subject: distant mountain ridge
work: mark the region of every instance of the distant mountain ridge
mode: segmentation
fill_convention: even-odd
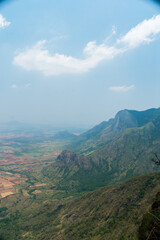
[[[3,219],[1,218],[0,239],[52,239],[56,240],[61,239],[81,239],[85,240],[92,239],[103,240],[101,239],[120,240],[130,239],[138,240],[154,239],[148,238],[148,234],[154,224],[154,215],[159,218],[160,200],[159,194],[160,172],[160,168],[151,161],[155,152],[160,157],[160,109],[148,109],[150,110],[140,112],[131,110],[124,110],[117,113],[114,119],[103,122],[92,129],[73,140],[71,147],[75,147],[76,151],[69,149],[63,150],[53,163],[43,168],[40,174],[43,181],[51,184],[49,189],[53,189],[51,202],[44,198],[39,206],[35,204],[36,197],[39,202],[38,195],[34,198],[29,195],[20,194],[24,200],[28,199],[28,205],[24,205],[24,202],[16,198],[8,208],[1,208]],[[149,210],[153,216],[150,218]],[[145,173],[149,173],[142,176],[139,176]],[[96,189],[96,191],[89,192]]]
[[[160,116],[160,108],[156,109],[157,108],[153,108],[144,111],[128,110],[126,109],[118,112],[115,117],[113,124],[113,130],[120,130],[118,131],[124,130],[127,128],[139,127],[143,126],[149,122],[154,121]]]
[[[160,120],[160,108],[153,108],[144,111],[128,110],[127,109],[119,111],[114,118],[107,121],[104,121],[98,125],[86,132],[80,135],[74,143],[73,142],[71,146],[68,147],[73,150],[74,150],[79,153],[88,153],[100,147],[101,147],[115,138],[123,131],[126,129],[131,128],[141,127],[150,122],[151,122],[155,123],[159,117]]]
[[[56,133],[55,134],[53,137],[53,139],[60,139],[58,140],[64,139],[62,140],[69,139],[73,139],[77,137],[77,136],[67,131],[60,131]]]
[[[52,165],[44,169],[44,174],[55,181],[55,184],[58,189],[63,189],[79,191],[85,191],[92,190],[110,184],[118,183],[126,180],[132,177],[141,175],[153,171],[157,171],[159,168],[152,163],[153,153],[160,153],[160,108],[140,112],[131,110],[124,110],[117,113],[114,119],[112,119],[107,122],[103,122],[75,139],[70,147],[71,151],[63,151],[57,159],[57,161]],[[72,152],[75,150],[76,153]]]

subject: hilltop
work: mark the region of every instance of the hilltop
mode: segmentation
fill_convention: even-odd
[[[135,128],[139,128],[144,126],[149,123],[156,123],[160,121],[160,108],[153,108],[143,111],[129,110],[125,109],[118,112],[115,117],[107,121],[103,121],[103,122],[84,133],[79,136],[69,147],[71,149],[79,153],[87,154],[91,153],[100,147],[102,147],[117,137],[124,131],[127,129]]]

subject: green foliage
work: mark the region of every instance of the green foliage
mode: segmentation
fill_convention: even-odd
[[[7,207],[3,207],[1,208],[0,209],[0,218],[3,217],[5,217],[7,214]]]
[[[15,152],[16,156],[26,153],[31,157],[44,161],[43,156],[46,156],[46,152],[50,154],[48,159],[53,163],[45,167],[39,166],[35,168],[30,168],[22,165],[20,168],[9,171],[13,173],[18,172],[23,177],[27,177],[28,180],[17,188],[17,194],[11,196],[1,200],[0,213],[0,238],[9,240],[28,239],[81,240],[104,240],[108,239],[113,240],[138,240],[137,230],[140,224],[139,233],[140,240],[145,239],[155,223],[153,215],[159,217],[159,210],[152,209],[150,215],[146,214],[152,203],[153,198],[159,189],[160,172],[156,172],[151,174],[129,180],[123,184],[121,182],[125,181],[129,178],[153,171],[157,171],[158,167],[154,165],[151,161],[154,152],[159,152],[160,144],[160,109],[152,109],[144,112],[130,111],[126,110],[117,114],[115,118],[107,122],[102,123],[76,139],[71,147],[84,155],[78,155],[71,151],[63,151],[57,159],[52,155],[53,151],[62,150],[67,142],[63,141],[47,142],[41,142],[30,144],[24,141],[21,148],[18,147]],[[43,184],[37,188],[36,183]],[[65,132],[58,136],[66,136]],[[38,194],[35,193],[37,189],[41,192]],[[103,187],[112,184],[112,187]],[[143,214],[144,215],[142,223],[141,222]]]
[[[108,143],[104,146],[98,149],[88,156],[81,155],[76,157],[74,161],[71,160],[71,156],[69,160],[63,156],[63,162],[57,161],[42,170],[42,173],[46,178],[51,179],[58,189],[61,189],[71,191],[76,191],[80,192],[93,190],[106,185],[112,184],[116,184],[124,181],[132,177],[141,175],[149,172],[156,171],[160,168],[151,162],[152,157],[154,152],[159,152],[160,146],[160,129],[159,124],[157,128],[157,126],[152,123],[147,123],[144,127],[128,128],[122,132],[114,139]],[[65,163],[66,159],[71,162],[69,166]]]
[[[160,239],[160,192],[158,192],[154,201],[151,208],[148,212],[143,215],[142,223],[141,224],[138,230],[138,234],[139,240],[146,240]]]
[[[0,236],[5,236],[5,239],[12,239],[16,240],[21,239],[52,239],[56,240],[61,239],[82,240],[95,239],[100,240],[104,239],[117,240],[124,239],[137,240],[137,229],[141,221],[142,216],[150,206],[156,193],[159,188],[160,173],[155,173],[144,176],[135,178],[117,186],[105,187],[84,195],[78,198],[65,202],[60,201],[46,202],[37,205],[36,200],[30,198],[26,198],[20,201],[17,198],[18,202],[13,201],[13,205],[8,211],[9,213],[12,208],[12,214],[0,221]],[[14,211],[12,207],[16,205],[15,209],[19,209]]]
[[[70,149],[74,150],[79,153],[83,153],[87,154],[92,152],[102,147],[111,142],[119,136],[124,130],[134,128],[140,128],[151,122],[155,125],[158,126],[160,125],[160,108],[156,109],[150,109],[145,111],[123,110],[117,113],[117,114],[114,119],[111,119],[107,122],[105,121],[86,132],[82,134],[68,146]]]

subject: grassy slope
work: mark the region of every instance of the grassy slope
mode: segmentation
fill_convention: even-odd
[[[43,173],[45,177],[52,179],[57,189],[69,191],[78,191],[78,192],[94,190],[95,189],[110,184],[115,184],[126,180],[132,177],[137,176],[153,171],[159,170],[151,160],[154,156],[153,152],[157,152],[159,155],[160,143],[160,134],[159,123],[158,125],[151,123],[149,123],[142,127],[132,128],[124,130],[119,137],[115,139],[111,142],[100,148],[85,158],[85,166],[83,160],[82,162],[80,156],[78,162],[76,159],[68,166],[57,161],[52,165],[43,169]],[[82,164],[78,164],[79,161]],[[65,163],[65,156],[64,161]]]
[[[159,187],[160,173],[155,173],[151,175],[134,179],[118,186],[111,187],[106,187],[84,196],[67,204],[61,200],[63,196],[69,198],[85,191],[93,190],[99,187],[123,181],[133,176],[142,174],[157,169],[150,161],[153,156],[153,152],[159,153],[160,143],[160,123],[157,119],[142,126],[124,129],[108,141],[104,143],[103,139],[109,139],[108,130],[109,126],[104,122],[98,130],[96,127],[96,136],[92,140],[92,134],[94,135],[94,131],[89,133],[88,141],[95,146],[87,152],[87,159],[81,158],[74,162],[69,162],[68,166],[62,163],[57,162],[43,170],[39,180],[43,178],[52,185],[48,195],[50,200],[46,201],[47,197],[41,198],[33,195],[25,196],[15,196],[7,198],[3,201],[0,207],[0,217],[2,217],[0,224],[0,233],[6,240],[13,239],[73,239],[110,239],[108,240],[136,239],[136,231],[140,222],[142,214],[148,209],[152,201],[153,196],[159,191]],[[50,203],[53,194],[58,194],[58,196],[53,196],[54,202]],[[124,121],[117,128],[125,127]],[[96,146],[98,138],[100,141]],[[89,148],[87,144],[85,150]],[[135,121],[131,121],[131,126],[134,122]],[[58,197],[60,202],[57,201]]]
[[[137,231],[141,222],[142,216],[150,207],[156,194],[160,188],[160,173],[158,172],[147,175],[141,177],[137,177],[130,180],[117,186],[105,187],[90,193],[84,195],[75,200],[73,200],[67,203],[58,202],[52,203],[44,203],[40,206],[38,208],[34,206],[34,202],[30,200],[29,205],[19,205],[19,210],[17,204],[17,211],[7,218],[0,221],[0,233],[6,240],[13,239],[36,239],[73,240],[81,240],[79,239],[87,240],[91,239],[100,240],[126,240],[137,239]]]
[[[159,155],[160,143],[160,131],[159,127],[157,127],[152,123],[148,123],[143,127],[128,129],[123,132],[120,137],[116,139],[102,148],[94,152],[91,156],[96,161],[100,161],[104,163],[104,167],[106,167],[108,171],[107,173],[112,175],[109,183],[116,183],[135,176],[141,175],[145,173],[157,170],[157,167],[150,161],[154,156],[153,152],[157,152]]]
[[[82,135],[74,142],[72,147],[77,151],[85,154],[86,157],[85,164],[78,164],[76,160],[72,162],[69,167],[64,164],[57,162],[45,169],[43,171],[44,176],[53,180],[57,189],[69,191],[73,190],[79,192],[91,190],[110,184],[122,182],[132,177],[141,175],[153,171],[157,171],[158,168],[151,162],[155,152],[159,155],[160,143],[160,109],[151,109],[141,112],[124,110],[118,113],[115,118],[107,122],[103,122],[97,126]]]
[[[137,239],[142,240],[149,240],[160,239],[160,192],[158,192],[150,209],[144,214],[142,222],[138,230],[138,234],[139,238]]]

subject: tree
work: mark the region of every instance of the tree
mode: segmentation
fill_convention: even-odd
[[[156,165],[160,165],[160,159],[157,154],[158,153],[154,153],[155,158],[152,158],[152,160]]]

